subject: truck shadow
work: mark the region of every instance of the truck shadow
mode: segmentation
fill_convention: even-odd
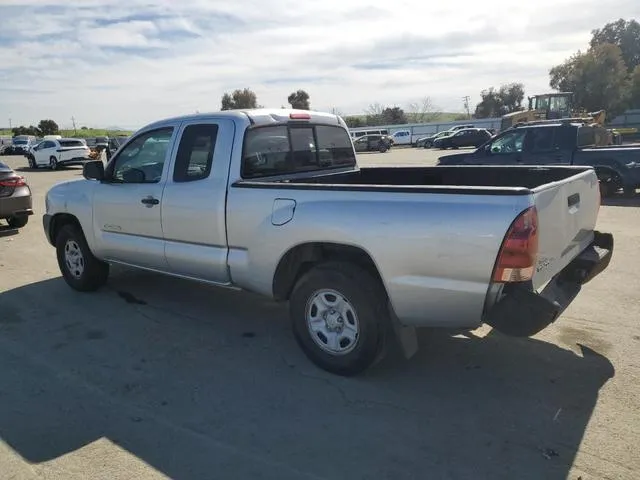
[[[581,355],[537,339],[514,339],[491,333],[483,338],[438,330],[421,336],[421,351],[408,362],[393,354],[362,377],[339,378],[314,368],[301,354],[290,333],[285,308],[247,293],[220,290],[146,273],[119,271],[112,276],[108,287],[94,294],[79,294],[70,290],[59,277],[0,293],[0,402],[0,437],[26,460],[35,463],[52,460],[105,438],[171,478],[413,478],[445,478],[566,479],[602,387],[614,374],[613,365],[601,354],[583,345]]]

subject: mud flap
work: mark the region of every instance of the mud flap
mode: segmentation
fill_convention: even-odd
[[[402,325],[396,315],[390,303],[388,303],[389,318],[390,318],[392,327],[398,342],[406,359],[409,359],[417,353],[418,349],[418,345],[416,329],[415,327]]]
[[[527,337],[538,333],[555,321],[558,317],[575,298],[581,290],[582,285],[591,280],[605,269],[610,262],[613,250],[613,235],[606,233],[595,232],[592,244],[588,247],[548,283],[543,290],[538,293],[532,290],[529,284],[511,284],[505,285],[504,295],[484,316],[483,321],[498,331],[510,336]]]

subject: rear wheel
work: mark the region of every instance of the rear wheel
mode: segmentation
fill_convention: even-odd
[[[355,375],[365,370],[382,357],[386,329],[389,319],[384,289],[376,278],[364,269],[354,264],[339,262],[328,262],[317,266],[308,272],[298,281],[290,298],[290,312],[295,338],[307,357],[319,367],[332,373],[346,376]]]
[[[383,144],[379,146],[379,152],[381,153],[385,153],[388,149],[386,145]]]
[[[96,290],[105,284],[108,278],[109,270],[109,265],[97,259],[92,253],[80,228],[73,225],[66,225],[61,229],[56,238],[56,249],[58,264],[61,272],[67,284],[76,290],[85,292]]]
[[[23,215],[19,216],[13,216],[7,219],[8,224],[12,228],[22,228],[26,226],[28,222],[29,217],[26,215]]]

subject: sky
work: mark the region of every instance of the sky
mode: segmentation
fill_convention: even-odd
[[[639,16],[638,0],[539,0],[519,3],[512,0],[471,1],[413,0],[294,0],[78,0],[0,0],[0,127],[33,124],[44,118],[54,119],[62,128],[71,127],[73,116],[78,126],[138,128],[155,120],[176,115],[219,110],[222,93],[247,86],[257,93],[259,104],[269,107],[286,106],[289,93],[302,88],[310,94],[311,109],[358,115],[374,103],[405,108],[427,96],[440,111],[463,111],[463,97],[469,95],[472,110],[479,99],[480,90],[506,83],[523,82],[528,95],[550,91],[547,71],[580,49],[587,49],[591,30],[619,18],[630,19]]]

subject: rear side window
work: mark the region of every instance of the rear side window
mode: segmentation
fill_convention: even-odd
[[[63,147],[84,147],[85,145],[82,141],[78,140],[59,140],[60,146]],[[51,146],[55,146],[54,142],[49,142]]]
[[[594,129],[590,127],[579,127],[577,134],[577,144],[578,148],[592,146],[596,145],[596,138]]]
[[[218,125],[212,124],[204,124],[200,125],[190,125],[185,128],[181,138],[177,154],[173,176],[174,182],[186,182],[199,180],[207,178],[210,174],[218,131]]]
[[[527,138],[527,141],[529,145],[529,150],[533,152],[542,152],[549,151],[553,149],[554,132],[555,128],[530,128]]]
[[[354,166],[356,162],[351,139],[347,131],[339,127],[323,125],[296,125],[290,126],[283,125],[279,126],[257,127],[247,131],[244,142],[242,168],[242,178],[254,178],[273,175],[280,175],[338,167]]]

